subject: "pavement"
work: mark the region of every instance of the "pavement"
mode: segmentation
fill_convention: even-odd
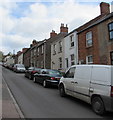
[[[21,111],[20,110],[11,92],[7,85],[7,84],[4,79],[2,75],[2,69],[0,65],[0,117],[1,119],[8,118],[16,118],[21,119],[22,117]]]

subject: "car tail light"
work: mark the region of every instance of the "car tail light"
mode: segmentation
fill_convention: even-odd
[[[113,86],[111,86],[111,97],[113,97]]]
[[[32,71],[33,75],[34,74],[38,71]]]
[[[51,80],[56,80],[56,78],[55,77],[51,77]]]

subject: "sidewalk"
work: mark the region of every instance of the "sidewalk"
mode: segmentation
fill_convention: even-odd
[[[4,82],[5,81],[1,81],[3,82],[2,87],[2,118],[20,118],[20,117],[15,105],[14,104],[14,103],[11,97],[6,85]]]
[[[2,73],[2,69],[0,65],[0,91],[3,91],[1,93],[3,94],[1,95],[0,96],[0,106],[1,110],[0,113],[2,110],[2,114],[1,112],[0,117],[5,118],[20,118],[20,115],[17,109],[16,104],[15,104],[11,94],[3,78]]]

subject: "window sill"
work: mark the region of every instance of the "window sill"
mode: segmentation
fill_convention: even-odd
[[[86,49],[93,47],[93,45],[89,46],[86,46]]]

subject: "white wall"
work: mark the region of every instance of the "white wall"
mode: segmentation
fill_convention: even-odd
[[[60,69],[62,71],[64,71],[64,38],[60,39],[58,41],[54,41],[51,45],[51,69],[55,69],[59,70],[59,68],[60,68],[59,65],[59,59],[61,56],[62,60],[62,69]],[[62,52],[59,52],[59,41],[62,41]],[[53,55],[53,47],[55,43],[56,45],[56,53],[57,54]],[[54,64],[53,65],[53,63],[54,63]]]
[[[64,67],[65,71],[67,69],[66,64],[66,58],[68,58],[68,64],[70,68],[71,65],[71,54],[74,54],[74,58],[75,60],[74,61],[76,65],[78,62],[78,48],[77,37],[77,33],[75,30],[74,32],[70,34],[64,38],[64,62],[65,60],[64,64],[65,63]],[[70,42],[71,44],[70,40],[70,36],[72,36],[73,34],[74,40],[74,47],[71,47]]]
[[[23,64],[23,53],[19,55],[18,58],[18,64]]]

